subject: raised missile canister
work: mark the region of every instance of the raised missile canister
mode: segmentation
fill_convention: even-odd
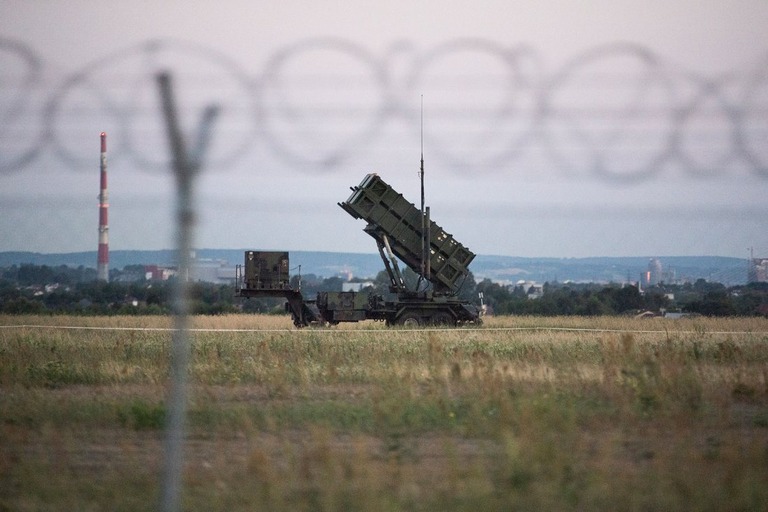
[[[373,173],[365,176],[359,186],[352,188],[352,193],[347,201],[338,204],[354,218],[359,218],[369,222],[364,230],[381,244],[387,239],[394,254],[414,271],[420,274],[422,259],[422,241],[424,237],[422,230],[422,215],[419,209],[386,183],[377,174]],[[462,280],[469,272],[468,267],[475,255],[434,222],[429,220],[426,227],[429,234],[429,263],[432,271],[428,277],[436,292],[454,292],[460,287]]]

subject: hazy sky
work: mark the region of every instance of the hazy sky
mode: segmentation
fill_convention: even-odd
[[[418,203],[422,97],[427,200],[434,220],[476,253],[539,257],[716,255],[746,257],[751,246],[757,256],[768,256],[768,5],[765,0],[588,1],[360,1],[354,2],[160,1],[0,0],[0,251],[23,250],[46,252],[95,251],[98,242],[99,132],[108,132],[111,249],[154,249],[174,247],[174,184],[155,77],[160,70],[172,73],[182,122],[192,142],[204,107],[214,104],[220,108],[196,192],[199,213],[195,239],[197,247],[375,252],[375,242],[362,231],[364,225],[336,206],[368,172],[377,172],[413,203]]]

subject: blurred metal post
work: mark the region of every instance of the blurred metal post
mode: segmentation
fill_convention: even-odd
[[[188,332],[188,283],[190,268],[190,253],[192,249],[192,229],[195,221],[193,195],[193,181],[198,173],[210,138],[211,127],[219,109],[213,105],[205,109],[199,126],[197,143],[191,155],[187,153],[182,132],[179,128],[170,75],[162,72],[157,78],[170,145],[177,192],[177,253],[179,269],[175,287],[173,304],[175,317],[175,328],[172,341],[171,362],[171,385],[168,399],[166,432],[165,462],[161,493],[161,510],[168,512],[179,511],[183,473],[183,448],[187,399],[187,378],[190,347]]]

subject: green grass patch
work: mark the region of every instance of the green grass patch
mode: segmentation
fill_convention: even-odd
[[[195,318],[195,327],[246,329],[268,324],[269,331],[191,333],[184,497],[184,510],[678,510],[761,510],[768,501],[768,441],[768,319],[747,319],[679,321],[612,318],[489,318],[485,325],[499,329],[389,330],[364,324],[327,330],[292,331],[288,319],[238,316]],[[156,510],[162,464],[171,335],[165,331],[18,329],[0,329],[0,510]],[[29,317],[24,324],[81,323],[86,326],[168,326],[168,319],[133,317],[76,318]],[[551,330],[502,330],[506,327],[547,327]],[[0,324],[20,320],[0,317]]]

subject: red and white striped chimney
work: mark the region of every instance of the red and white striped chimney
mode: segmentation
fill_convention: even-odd
[[[98,246],[97,269],[97,280],[109,281],[109,271],[108,267],[109,259],[108,236],[108,206],[107,173],[106,144],[106,132],[100,133],[101,143],[100,178],[99,213],[99,233]]]

